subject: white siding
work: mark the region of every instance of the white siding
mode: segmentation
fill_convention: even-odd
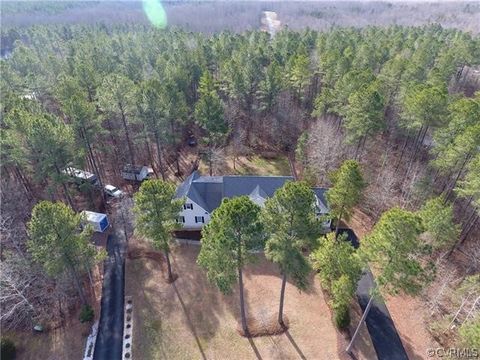
[[[185,223],[183,223],[183,228],[187,230],[200,230],[203,226],[205,224],[210,220],[210,215],[207,211],[187,197],[184,204],[192,204],[194,209],[183,209],[179,216],[183,216],[185,219]],[[201,217],[202,215],[204,218],[204,223],[199,222],[195,222],[195,216]]]

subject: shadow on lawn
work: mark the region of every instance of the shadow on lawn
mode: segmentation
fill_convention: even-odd
[[[297,352],[301,359],[306,360],[306,358],[302,351],[299,347],[298,345],[293,338],[288,330],[286,330],[285,333],[286,336]]]
[[[264,253],[260,253],[255,255],[254,262],[245,267],[244,276],[245,278],[249,278],[253,275],[271,276],[276,278],[281,279],[280,271],[277,265],[271,262],[266,259]],[[308,286],[307,289],[303,290],[306,294],[316,294],[317,292],[313,285],[316,274],[313,270],[308,276],[307,282]],[[295,286],[294,282],[292,281],[291,277],[287,277],[287,283]],[[281,282],[279,282],[278,290],[280,293]]]
[[[205,285],[207,282],[205,273],[195,268],[196,252],[179,250],[182,252],[182,260],[176,259],[175,252],[171,255],[173,272],[178,275],[178,279],[172,284],[168,284],[166,280],[166,266],[163,256],[160,260],[144,259],[131,260],[131,270],[135,275],[129,281],[129,292],[137,289],[143,293],[138,300],[137,308],[143,309],[143,314],[137,319],[140,324],[143,320],[147,330],[145,336],[138,337],[137,342],[145,358],[153,358],[159,355],[162,358],[168,358],[168,354],[171,350],[169,336],[176,336],[169,333],[170,316],[181,311],[183,316],[181,321],[185,323],[185,327],[192,334],[200,353],[198,358],[207,359],[202,345],[216,334],[223,309],[219,305],[219,299],[220,295],[217,290]]]
[[[190,247],[195,245],[183,245],[178,251],[182,252],[183,261],[177,261],[176,256],[172,256],[172,262],[174,270],[179,276],[178,280],[174,284],[175,292],[182,306],[182,308],[186,316],[185,320],[200,347],[201,340],[208,340],[215,336],[219,325],[219,318],[222,318],[223,310],[221,303],[221,294],[214,286],[209,283],[206,277],[206,273],[197,267],[196,262],[198,251],[188,251]],[[203,357],[203,349],[200,349]]]
[[[202,346],[197,334],[194,326],[190,318],[190,315],[180,294],[175,283],[172,284],[172,285],[176,293],[186,317],[189,327],[192,333],[195,338],[197,345],[202,356],[202,359],[206,360],[206,357]]]
[[[249,343],[253,350],[258,360],[262,360],[263,359],[260,354],[258,349],[255,344],[252,338],[249,337],[248,339]]]

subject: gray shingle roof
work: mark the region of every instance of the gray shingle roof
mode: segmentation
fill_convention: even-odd
[[[177,188],[176,194],[176,198],[185,197],[189,198],[210,213],[219,206],[223,198],[229,198],[237,196],[245,195],[253,197],[263,203],[261,199],[273,196],[274,192],[286,182],[295,180],[290,176],[238,176],[234,175],[222,176],[200,176],[196,170]],[[319,188],[312,189],[321,196],[320,200],[326,205],[324,194],[325,189]]]
[[[327,205],[326,193],[328,189],[326,188],[322,188],[318,187],[316,188],[312,188],[312,189],[317,196],[318,199],[325,205]]]

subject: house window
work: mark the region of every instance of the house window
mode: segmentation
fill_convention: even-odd
[[[204,222],[204,217],[202,216],[195,216],[195,223],[204,223],[205,221]]]
[[[193,204],[191,203],[187,203],[183,205],[184,210],[190,209],[193,210]]]
[[[183,216],[179,216],[176,220],[177,223],[185,223],[185,217]]]

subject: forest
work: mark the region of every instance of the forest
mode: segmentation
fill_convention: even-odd
[[[420,26],[436,22],[447,28],[454,28],[477,34],[480,10],[480,4],[475,1],[443,1],[439,2],[397,1],[262,1],[249,2],[232,0],[227,2],[199,1],[162,1],[170,26],[180,27],[187,30],[209,33],[225,31],[240,32],[257,29],[262,11],[275,11],[283,23],[291,29],[301,30],[307,27],[321,32],[337,26],[345,27],[386,26],[395,24],[405,26]],[[3,28],[22,27],[44,24],[88,24],[103,23],[111,25],[128,23],[149,24],[148,19],[142,9],[143,0],[120,1],[14,1],[5,0],[0,3]],[[7,43],[2,40],[2,48]]]
[[[62,317],[69,305],[86,295],[76,280],[104,256],[87,246],[87,232],[69,239],[68,249],[81,263],[50,258],[44,247],[35,247],[29,239],[46,230],[40,226],[57,211],[62,222],[76,227],[75,211],[88,208],[105,209],[102,192],[88,185],[76,187],[62,170],[71,165],[95,173],[101,185],[118,182],[124,164],[146,164],[152,166],[157,177],[178,183],[202,162],[207,164],[211,174],[219,174],[222,160],[255,154],[280,154],[292,158],[301,179],[312,185],[331,187],[333,179],[329,174],[350,158],[362,165],[367,186],[357,208],[375,224],[388,209],[395,206],[412,211],[422,210],[453,217],[455,226],[446,229],[441,216],[430,216],[437,220],[432,259],[437,259],[440,275],[455,271],[460,275],[449,286],[463,290],[465,277],[479,272],[480,205],[480,38],[465,32],[434,25],[419,27],[396,27],[334,28],[325,32],[283,29],[272,38],[262,31],[204,34],[173,28],[161,30],[145,25],[57,25],[10,29],[1,35],[14,43],[13,52],[1,62],[2,262],[2,283],[10,284],[8,296],[2,297],[2,326],[21,329],[47,316]],[[454,314],[458,308],[440,306],[442,292],[430,296],[436,312]],[[199,154],[194,160],[185,156],[191,136],[198,140]],[[41,200],[59,201],[69,205],[55,210],[45,201],[31,213],[33,206]],[[62,246],[53,242],[44,246]]]

